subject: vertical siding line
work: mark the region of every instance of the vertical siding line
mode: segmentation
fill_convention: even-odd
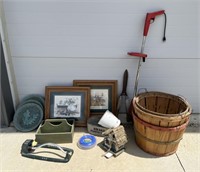
[[[8,37],[7,33],[7,29],[5,23],[5,17],[3,7],[2,1],[0,1],[0,33],[2,41],[3,50],[5,59],[6,65],[10,86],[12,97],[14,108],[15,110],[19,100],[19,99],[17,87],[16,80],[13,67],[12,59],[10,50],[9,45]]]

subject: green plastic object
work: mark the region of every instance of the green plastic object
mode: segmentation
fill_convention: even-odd
[[[73,142],[74,128],[75,120],[71,119],[65,120],[67,119],[46,119],[43,124],[40,125],[36,132],[35,138],[36,137],[35,141],[39,143],[39,144],[44,143],[49,143],[47,142],[56,143],[71,143]]]

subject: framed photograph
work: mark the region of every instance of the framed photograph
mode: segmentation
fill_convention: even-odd
[[[102,114],[107,110],[111,111],[114,114],[116,114],[116,110],[117,88],[117,80],[74,80],[73,83],[74,86],[85,87],[90,87],[90,115],[98,115]]]
[[[53,86],[47,86],[45,89],[45,119],[52,118],[58,118],[75,119],[75,125],[78,126],[86,126],[87,124],[87,120],[90,110],[90,103],[89,105],[90,99],[90,87],[73,87]]]

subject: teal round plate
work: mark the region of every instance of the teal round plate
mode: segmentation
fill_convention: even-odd
[[[25,104],[30,103],[34,103],[38,105],[44,110],[43,104],[42,103],[38,101],[33,99],[29,99],[29,100],[24,101],[18,105],[17,109]]]
[[[37,128],[42,121],[43,117],[43,110],[40,106],[40,105],[33,103],[26,103],[18,108],[15,113],[13,122],[16,129],[20,131],[25,132],[31,131]]]
[[[42,105],[44,108],[44,99],[41,95],[37,94],[31,94],[27,96],[22,99],[21,103],[23,103],[28,100],[34,100],[39,101]]]

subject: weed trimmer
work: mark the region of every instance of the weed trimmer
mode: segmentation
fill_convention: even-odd
[[[153,13],[147,13],[146,16],[144,27],[143,34],[143,38],[142,43],[141,50],[140,54],[139,52],[128,52],[128,55],[133,56],[139,57],[138,67],[135,81],[134,94],[133,96],[135,97],[137,94],[138,92],[138,88],[139,74],[142,60],[141,62],[142,58],[144,63],[145,62],[145,58],[147,58],[147,54],[144,54],[144,49],[147,35],[149,30],[150,24],[154,22],[155,18],[156,17],[160,15],[163,15],[164,13],[165,19],[164,31],[163,42],[166,41],[165,33],[166,29],[166,24],[167,20],[166,15],[164,10],[160,10],[162,11],[151,12]]]
[[[146,56],[147,58],[147,54],[144,54],[144,50],[146,39],[150,25],[150,24],[154,22],[156,16],[165,14],[165,19],[164,34],[163,41],[167,40],[166,39],[165,35],[166,25],[166,15],[164,10],[160,10],[162,11],[151,12],[153,13],[147,13],[146,15],[145,26],[144,24],[143,38],[142,42],[141,51],[140,53],[136,52],[128,52],[128,55],[133,56],[139,57],[140,58],[139,60],[137,72],[136,77],[134,91],[134,98],[137,94],[137,89],[138,85],[139,75],[141,64],[141,59],[142,57],[144,63],[145,61]]]

